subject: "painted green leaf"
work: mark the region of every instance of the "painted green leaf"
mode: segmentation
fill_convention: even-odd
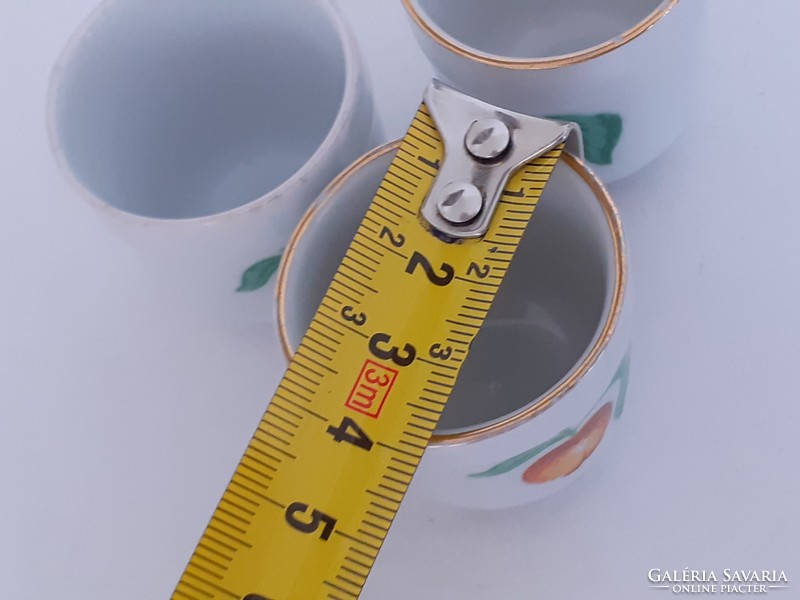
[[[255,263],[243,273],[240,286],[236,292],[251,292],[262,288],[267,284],[278,269],[281,259],[281,255],[277,255]]]
[[[476,478],[483,478],[497,476],[508,472],[526,463],[548,449],[566,439],[572,437],[577,434],[577,430],[569,428],[561,431],[557,436],[525,452],[511,458],[482,473],[470,474],[469,477]]]
[[[613,153],[621,137],[623,129],[623,121],[620,115],[612,113],[600,113],[591,115],[564,115],[552,116],[548,118],[576,122],[583,132],[585,154],[587,161],[599,165],[609,165],[613,163]]]
[[[619,419],[623,413],[629,383],[630,365],[630,349],[628,351],[620,364],[609,387],[606,391],[612,387],[618,381],[620,381],[620,388],[617,400],[615,406],[614,418]]]

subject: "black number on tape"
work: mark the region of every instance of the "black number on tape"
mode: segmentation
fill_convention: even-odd
[[[397,248],[401,248],[405,243],[405,237],[401,234],[395,234],[387,227],[383,227],[379,237],[383,238],[387,238],[392,245]]]
[[[416,350],[414,346],[410,344],[405,344],[402,352],[397,346],[391,346],[387,348],[385,346],[391,343],[391,336],[384,333],[378,333],[373,335],[369,342],[369,350],[378,359],[391,361],[399,366],[408,366],[412,364],[416,357]]]
[[[442,360],[447,360],[450,358],[453,351],[452,347],[449,346],[443,347],[442,344],[437,343],[432,345],[429,352],[431,357],[435,359]]]
[[[418,160],[424,164],[436,170],[440,168],[441,164],[439,159],[435,160],[436,161],[431,161],[423,156],[417,156]]]
[[[346,306],[342,309],[341,314],[344,320],[352,323],[359,327],[364,325],[367,321],[367,317],[363,312],[355,313],[354,311],[354,307],[350,306]]]
[[[333,436],[333,439],[338,443],[345,442],[367,451],[371,450],[373,446],[373,442],[369,437],[353,419],[344,416],[340,425],[336,427],[332,425],[327,428],[327,433]]]
[[[427,258],[419,252],[415,251],[410,258],[408,265],[406,269],[406,273],[413,274],[417,267],[421,267],[425,273],[430,282],[438,286],[445,286],[452,282],[455,275],[455,271],[453,267],[447,263],[442,263],[441,269],[442,275],[436,272]]]
[[[489,274],[491,270],[491,267],[487,265],[479,265],[473,261],[469,266],[467,270],[467,276],[474,274],[477,278],[481,279],[485,279]]]
[[[504,197],[505,196],[519,198],[524,198],[525,196],[525,188],[521,188],[517,191],[513,191],[507,190],[503,192]]]
[[[335,528],[337,520],[317,510],[311,510],[310,515],[308,512],[310,508],[307,504],[296,502],[287,507],[285,514],[286,522],[295,529],[305,534],[311,534],[322,528],[319,538],[325,541],[329,539]],[[301,515],[307,517],[307,520],[300,520]]]

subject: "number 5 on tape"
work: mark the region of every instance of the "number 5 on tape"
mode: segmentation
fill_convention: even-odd
[[[435,82],[428,91],[307,332],[278,387],[173,594],[173,600],[346,600],[359,596],[468,353],[470,345],[480,329],[544,187],[566,142],[580,151],[580,138],[572,125],[520,115],[480,102]]]

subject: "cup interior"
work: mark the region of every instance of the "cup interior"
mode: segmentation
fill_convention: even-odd
[[[606,211],[590,186],[571,165],[562,160],[554,171],[485,324],[474,342],[435,434],[452,435],[475,430],[504,420],[532,405],[570,375],[587,356],[611,314],[615,285],[619,274],[618,248]],[[305,221],[296,232],[281,275],[279,306],[283,339],[291,350],[298,346],[396,151],[386,149],[339,181],[320,198]]]
[[[423,0],[410,0],[413,7],[427,21],[459,44],[485,54],[516,59],[541,59],[582,52],[620,37],[646,19],[663,4],[663,0]]]
[[[54,146],[74,178],[96,198],[122,211],[153,218],[179,219],[200,217],[227,211],[260,198],[294,175],[315,153],[332,128],[342,104],[347,76],[346,52],[339,27],[330,10],[317,0],[282,2],[243,0],[107,0],[78,32],[56,68],[51,89],[50,125]]]

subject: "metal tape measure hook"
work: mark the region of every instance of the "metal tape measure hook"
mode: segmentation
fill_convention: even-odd
[[[583,139],[579,127],[573,123],[537,118],[499,108],[462,93],[434,79],[425,94],[424,101],[444,143],[445,155],[439,173],[422,206],[421,214],[433,229],[455,240],[483,237],[487,231],[498,202],[511,175],[525,164],[565,142],[569,151],[583,158]]]

